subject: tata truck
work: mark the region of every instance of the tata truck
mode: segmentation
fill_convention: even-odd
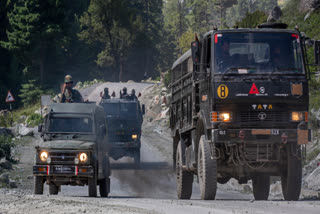
[[[315,44],[315,57],[319,60],[319,42],[311,40],[297,29],[287,29],[287,25],[282,23],[264,23],[253,29],[242,29],[214,30],[205,34],[200,40],[196,38],[191,44],[191,49],[181,56],[172,66],[172,77],[171,88],[172,98],[170,106],[170,124],[173,141],[173,160],[176,172],[177,188],[178,199],[189,199],[192,194],[192,185],[196,174],[200,187],[201,199],[208,200],[216,199],[217,183],[225,184],[232,178],[237,179],[240,184],[245,184],[252,179],[253,193],[255,200],[267,200],[270,188],[270,176],[280,176],[284,200],[298,200],[301,191],[302,171],[302,162],[306,145],[312,136],[308,126],[308,119],[309,97],[308,80],[310,76],[306,51],[306,44]]]

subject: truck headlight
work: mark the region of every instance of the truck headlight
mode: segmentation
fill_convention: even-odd
[[[226,112],[223,112],[219,113],[219,121],[228,122],[230,122],[231,118],[230,113]]]
[[[304,119],[303,116],[303,112],[292,112],[292,118],[291,116],[292,121],[302,121]]]
[[[81,162],[86,162],[88,159],[88,155],[85,153],[80,153],[79,158]]]
[[[137,135],[132,135],[132,139],[137,139]]]
[[[44,151],[43,150],[40,154],[40,160],[44,162],[45,161],[46,161],[48,157],[48,153]]]

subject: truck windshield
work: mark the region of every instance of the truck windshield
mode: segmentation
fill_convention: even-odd
[[[54,118],[50,118],[49,123],[48,131],[50,132],[67,133],[92,133],[93,131],[93,126],[92,119],[87,117],[74,118],[62,117],[52,117]]]
[[[269,73],[277,71],[285,73],[288,72],[303,73],[302,64],[302,54],[301,52],[299,35],[292,33],[265,33],[258,32],[254,33],[227,33],[215,34],[214,39],[214,71],[220,73],[226,73],[230,71],[239,73]]]
[[[107,117],[116,117],[130,119],[136,119],[137,111],[137,103],[103,103],[104,110],[106,113]]]

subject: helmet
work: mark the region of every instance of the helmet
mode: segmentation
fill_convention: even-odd
[[[64,81],[66,83],[71,83],[69,82],[73,83],[72,76],[70,75],[66,75]]]
[[[131,94],[135,95],[133,94],[135,94],[135,89],[132,89]]]
[[[125,86],[123,89],[124,94],[125,93],[127,92],[127,88]]]
[[[109,92],[107,86],[105,89],[104,87],[104,92],[107,93]]]

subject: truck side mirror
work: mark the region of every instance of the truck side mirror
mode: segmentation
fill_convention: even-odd
[[[315,40],[314,43],[314,50],[315,64],[319,66],[320,64],[320,40]]]
[[[144,116],[145,112],[145,106],[146,105],[142,104],[142,113]]]
[[[40,134],[43,130],[43,124],[39,124],[41,125],[38,125],[38,131]]]
[[[198,64],[200,61],[200,50],[199,41],[195,41],[191,43],[191,48],[192,56],[193,64]]]

